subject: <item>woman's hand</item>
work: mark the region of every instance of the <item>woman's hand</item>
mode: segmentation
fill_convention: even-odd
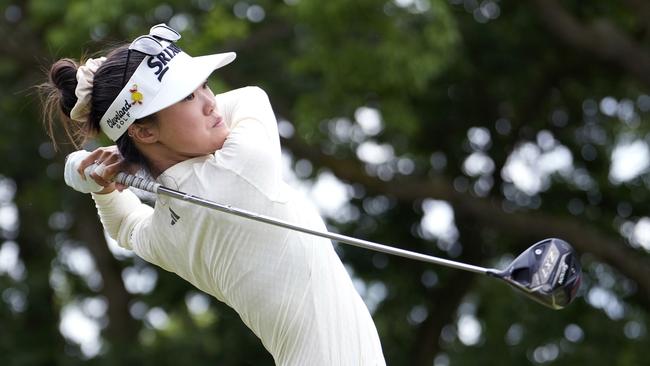
[[[116,146],[110,146],[106,147],[99,147],[82,160],[77,167],[77,171],[81,177],[85,180],[86,176],[84,172],[86,168],[94,164],[97,166],[88,176],[105,189],[95,193],[102,194],[106,194],[112,192],[117,188],[120,192],[127,187],[120,184],[116,184],[113,180],[116,175],[125,168],[124,160],[121,156]]]

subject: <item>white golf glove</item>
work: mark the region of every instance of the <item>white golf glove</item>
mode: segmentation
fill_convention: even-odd
[[[82,160],[84,160],[91,153],[84,150],[79,150],[70,154],[66,159],[64,174],[64,179],[67,185],[79,192],[84,193],[100,192],[104,187],[98,184],[89,176],[95,170],[104,169],[104,164],[98,166],[94,164],[87,167],[84,172],[86,177],[85,181],[77,171],[77,169]]]

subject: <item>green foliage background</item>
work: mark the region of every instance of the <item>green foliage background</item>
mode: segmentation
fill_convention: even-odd
[[[648,213],[650,177],[646,171],[620,184],[611,180],[612,154],[619,142],[639,141],[647,147],[650,74],[650,5],[641,0],[587,2],[544,0],[377,0],[193,1],[0,0],[0,157],[0,246],[19,248],[17,260],[0,269],[0,365],[271,365],[274,361],[231,309],[210,298],[206,312],[193,313],[186,304],[198,291],[174,275],[152,267],[137,258],[118,256],[109,251],[90,198],[69,190],[61,179],[67,144],[56,153],[44,132],[35,85],[45,81],[45,71],[57,58],[96,55],[115,44],[137,37],[155,23],[166,22],[183,31],[180,46],[193,55],[233,50],[239,54],[236,62],[214,75],[210,82],[215,92],[255,84],[267,90],[279,119],[290,123],[295,133],[284,135],[283,144],[302,180],[313,183],[323,171],[332,173],[354,192],[342,213],[327,218],[331,228],[350,235],[484,266],[497,266],[544,237],[560,236],[577,247],[586,274],[579,298],[567,309],[552,312],[490,279],[343,246],[336,248],[370,303],[389,365],[649,365],[645,352],[649,341],[650,269],[648,249],[631,233]],[[540,189],[525,192],[502,172],[511,157],[526,146],[538,149],[530,164],[541,164],[542,154],[563,145],[572,157],[570,168],[545,175]],[[76,304],[101,326],[101,349],[91,355],[59,331],[65,310]],[[424,235],[420,224],[429,198],[449,203],[459,235],[449,242]],[[391,147],[395,158],[374,165],[361,160],[358,151],[367,139]],[[156,272],[155,287],[143,293],[128,292],[124,273],[133,270]],[[383,129],[375,136],[361,135],[356,113],[363,106],[379,112]],[[494,167],[478,174],[466,169],[466,158],[477,153],[489,158]],[[78,269],[65,254],[79,248],[93,260],[90,273]],[[168,321],[160,328],[147,316],[152,310],[167,313]],[[489,143],[478,147],[470,138],[476,130],[489,133]],[[469,325],[481,330],[474,343],[458,335]],[[84,304],[99,304],[99,311],[92,314]],[[616,101],[614,114],[605,107],[607,102]]]

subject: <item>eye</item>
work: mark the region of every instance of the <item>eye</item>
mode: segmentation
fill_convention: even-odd
[[[183,101],[190,101],[194,99],[195,97],[195,93],[193,92],[183,99]],[[202,89],[209,89],[208,81],[206,79],[201,86]]]
[[[195,98],[195,94],[193,93],[190,94],[182,100],[186,101],[190,101],[194,99]]]

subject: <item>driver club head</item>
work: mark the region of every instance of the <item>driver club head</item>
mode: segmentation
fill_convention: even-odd
[[[549,238],[536,243],[521,254],[504,270],[490,273],[490,275],[502,279],[527,296],[552,309],[561,309],[568,305],[575,298],[581,282],[581,266],[574,250],[567,242],[556,238]]]

